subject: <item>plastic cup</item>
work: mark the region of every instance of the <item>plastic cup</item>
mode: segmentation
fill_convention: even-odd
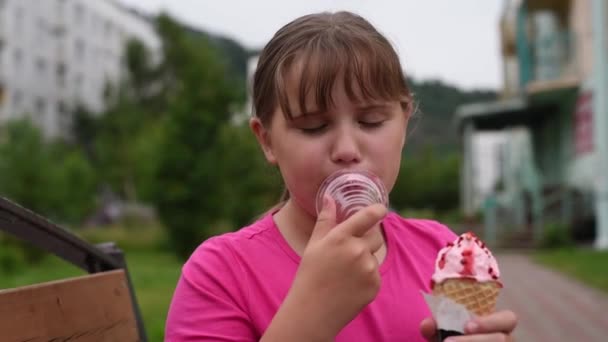
[[[324,194],[327,194],[333,198],[336,204],[336,218],[338,223],[343,221],[361,209],[373,204],[378,203],[388,206],[388,197],[386,189],[383,183],[378,176],[368,171],[338,171],[329,176],[321,185],[316,196],[316,210],[318,215],[322,208]]]

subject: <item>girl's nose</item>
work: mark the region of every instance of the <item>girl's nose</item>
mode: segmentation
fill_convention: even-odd
[[[348,129],[339,129],[336,133],[333,143],[333,147],[331,153],[332,162],[346,166],[359,163],[361,160],[361,153],[355,136],[355,132],[353,132]]]

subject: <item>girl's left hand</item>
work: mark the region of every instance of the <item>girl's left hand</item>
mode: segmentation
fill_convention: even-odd
[[[515,341],[511,335],[517,324],[517,316],[510,310],[501,311],[482,317],[478,317],[466,324],[465,331],[466,335],[455,337],[451,337],[445,340],[445,342],[489,342],[494,341],[498,342],[509,341]],[[422,335],[429,341],[436,341],[437,328],[435,322],[431,317],[423,320],[420,327]]]

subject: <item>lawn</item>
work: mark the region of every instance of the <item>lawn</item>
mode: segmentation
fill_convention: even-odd
[[[163,341],[164,327],[167,311],[174,288],[180,272],[181,264],[173,255],[159,247],[162,243],[164,236],[160,228],[138,229],[113,228],[105,230],[91,231],[81,234],[89,242],[116,241],[126,254],[127,262],[145,324],[149,341]],[[0,288],[10,288],[74,276],[84,275],[85,272],[53,256],[48,256],[40,263],[9,274],[2,273],[0,268]]]
[[[538,262],[569,275],[593,287],[595,287],[608,293],[608,251],[598,251],[590,249],[576,248],[562,248],[558,249],[541,251],[534,254],[534,259]]]

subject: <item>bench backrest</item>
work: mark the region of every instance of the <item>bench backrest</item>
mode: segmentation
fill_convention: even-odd
[[[89,275],[6,290],[0,290],[0,333],[2,341],[12,342],[23,341],[35,342],[62,341],[120,341],[131,342],[140,341],[136,319],[132,308],[129,287],[123,270],[116,270]]]
[[[29,243],[55,255],[87,271],[89,275],[10,289],[0,290],[0,341],[34,342],[85,341],[145,341],[147,340],[137,301],[123,255],[116,245],[110,242],[94,246],[38,215],[0,196],[0,231],[5,231]]]

